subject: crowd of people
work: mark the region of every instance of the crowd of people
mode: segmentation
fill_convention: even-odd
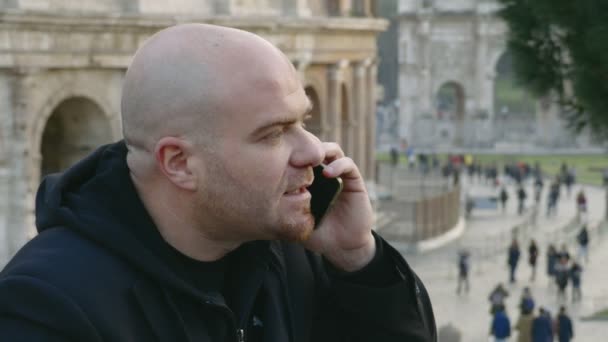
[[[567,313],[565,305],[567,301],[567,288],[571,287],[571,299],[573,303],[580,301],[582,297],[581,285],[583,269],[581,262],[589,262],[588,254],[589,234],[586,225],[583,225],[576,237],[578,246],[578,252],[576,257],[571,256],[566,244],[562,244],[559,251],[554,244],[549,244],[546,251],[547,273],[549,280],[549,287],[556,289],[557,296],[556,300],[561,306],[558,314],[553,320],[547,307],[539,307],[535,315],[535,301],[529,287],[525,286],[518,305],[520,313],[519,318],[513,326],[518,332],[518,341],[546,342],[553,341],[554,337],[561,342],[566,342],[572,340],[574,333],[573,323]],[[492,316],[490,333],[496,341],[506,341],[511,335],[511,321],[506,311],[505,301],[510,292],[500,282],[491,292],[488,298],[490,305],[490,312]],[[509,279],[512,284],[517,281],[516,272],[522,254],[518,241],[514,238],[508,248],[507,255],[507,263],[509,267]],[[533,238],[528,245],[528,261],[531,271],[529,280],[534,283],[536,276],[537,259],[540,253],[538,244]]]
[[[541,255],[545,256],[549,286],[556,294],[556,302],[559,306],[559,311],[552,313],[548,306],[537,306],[530,287],[525,286],[518,304],[519,316],[516,321],[511,321],[507,312],[505,303],[509,295],[509,291],[501,282],[492,290],[489,296],[491,320],[490,333],[494,341],[508,341],[515,329],[517,332],[517,341],[547,342],[555,339],[561,342],[571,341],[575,333],[572,321],[568,314],[566,304],[569,298],[574,304],[582,299],[581,287],[583,270],[582,263],[589,261],[588,253],[589,233],[586,226],[588,201],[585,192],[581,188],[576,195],[575,201],[577,222],[582,225],[576,237],[578,251],[576,256],[571,256],[566,244],[562,244],[559,249],[553,244],[548,245],[542,255],[541,246],[534,238],[529,240],[525,248],[521,246],[517,238],[513,238],[507,250],[507,264],[509,271],[508,279],[511,284],[516,283],[518,266],[525,259],[530,269],[528,281],[533,283],[537,277],[537,266]],[[462,164],[472,182],[480,181],[499,189],[497,199],[504,214],[507,210],[507,204],[511,196],[517,201],[517,213],[521,215],[526,211],[526,200],[533,200],[536,207],[540,205],[546,180],[550,179],[546,191],[546,216],[551,217],[557,214],[560,196],[570,198],[577,173],[564,163],[557,175],[548,179],[538,163],[533,166],[525,163],[506,164],[500,175],[495,164],[490,164],[485,168],[479,163],[473,162],[467,165],[464,158]],[[458,252],[458,277],[457,294],[469,292],[470,286],[471,253],[467,249]],[[532,187],[532,197],[528,196],[525,185],[527,181]],[[511,185],[514,193],[508,192]],[[572,295],[568,296],[570,287]]]
[[[529,287],[524,287],[518,304],[519,316],[516,322],[512,323],[506,311],[505,302],[510,293],[505,289],[502,283],[499,283],[490,294],[488,298],[490,302],[490,313],[492,316],[489,335],[493,336],[496,342],[508,341],[512,334],[512,330],[517,330],[517,342],[552,342],[555,338],[560,342],[568,342],[572,340],[574,336],[574,329],[572,321],[568,314],[565,306],[561,305],[558,314],[553,319],[550,311],[545,307],[540,306],[536,310],[536,303]]]

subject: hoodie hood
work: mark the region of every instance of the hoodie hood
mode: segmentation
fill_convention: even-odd
[[[188,283],[187,271],[174,249],[164,241],[140,199],[132,182],[126,160],[127,148],[123,140],[116,143],[100,147],[90,155],[62,173],[48,176],[43,180],[36,197],[36,225],[39,233],[58,227],[65,227],[100,245],[113,254],[118,256],[143,272],[165,284],[200,297],[204,295]]]

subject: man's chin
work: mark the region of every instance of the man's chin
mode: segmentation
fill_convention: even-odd
[[[293,222],[287,223],[282,225],[279,234],[279,239],[281,240],[295,242],[303,242],[308,240],[314,229],[314,219],[310,219],[297,223]]]

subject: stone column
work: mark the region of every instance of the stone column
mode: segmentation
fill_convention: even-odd
[[[422,114],[428,114],[433,111],[434,101],[433,85],[431,81],[431,69],[432,65],[431,52],[431,41],[430,37],[431,33],[431,27],[430,18],[425,18],[420,24],[418,28],[419,30],[419,38],[421,42],[420,46],[422,55],[420,60],[422,61],[422,68],[420,72],[422,83],[421,85],[422,89],[422,95],[420,101]]]
[[[487,89],[486,79],[486,75],[488,63],[486,56],[487,56],[487,24],[484,20],[477,21],[476,44],[476,56],[475,60],[476,66],[474,70],[476,70],[475,91],[475,111],[490,110],[487,106],[488,102],[488,96],[492,88]]]
[[[0,264],[9,260],[27,240],[32,237],[35,230],[33,219],[33,209],[34,203],[33,196],[30,190],[30,173],[27,167],[29,158],[28,143],[25,132],[25,109],[28,101],[22,97],[27,86],[22,82],[26,76],[24,73],[3,73],[0,82],[0,101],[2,110],[0,114],[0,119],[4,124],[9,126],[10,130],[3,130],[3,134],[8,134],[3,139],[10,139],[10,144],[5,144],[4,157],[7,162],[0,175],[0,187],[5,196],[0,201],[4,201],[0,210],[0,217],[3,219],[0,224]]]
[[[377,71],[377,64],[375,60],[367,69],[367,85],[366,90],[368,95],[366,99],[367,105],[366,116],[367,114],[367,137],[366,142],[367,146],[366,157],[366,174],[364,175],[366,179],[373,182],[375,181],[376,167],[375,153],[376,133],[376,93]]]
[[[367,128],[367,109],[368,111],[366,94],[367,86],[367,70],[371,62],[371,58],[357,63],[353,66],[353,113],[355,120],[354,131],[355,129],[354,140],[354,153],[352,157],[363,175],[367,175],[367,163],[366,159],[367,149],[367,136],[366,132]]]
[[[342,60],[328,68],[328,94],[327,99],[328,103],[327,105],[328,123],[329,129],[326,137],[328,141],[336,142],[340,142],[341,134],[341,128],[342,124],[341,119],[341,85],[344,79],[343,70],[348,64],[348,60]]]
[[[339,0],[339,14],[344,17],[346,16],[350,16],[350,15],[352,8],[352,0]]]
[[[8,261],[10,248],[9,239],[10,235],[8,231],[9,226],[8,219],[10,209],[10,203],[13,196],[11,192],[12,188],[11,149],[12,144],[9,143],[13,129],[13,97],[12,93],[14,77],[9,71],[0,73],[0,171],[0,194],[4,194],[0,199],[0,269]]]

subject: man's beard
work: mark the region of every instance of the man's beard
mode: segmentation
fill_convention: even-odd
[[[287,222],[280,222],[280,225],[278,233],[278,239],[281,240],[293,242],[302,242],[307,240],[310,236],[314,229],[314,220],[312,214],[310,210],[310,205],[308,205],[302,209],[302,213],[307,216],[308,216],[308,219],[304,221],[296,222],[292,220],[281,220]],[[299,216],[301,213],[298,213]]]

